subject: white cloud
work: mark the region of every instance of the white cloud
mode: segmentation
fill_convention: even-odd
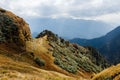
[[[120,4],[120,0],[89,0],[0,0],[0,5],[1,7],[12,11],[18,15],[25,18],[36,17],[49,17],[53,18],[64,17],[71,17],[77,19],[95,19],[105,21],[111,23],[111,22],[115,24],[119,24],[118,20],[120,20],[120,10],[119,6]]]
[[[94,17],[94,19],[103,21],[108,23],[112,23],[111,24],[116,26],[120,25],[120,12],[116,13],[112,13],[103,15],[96,17]]]

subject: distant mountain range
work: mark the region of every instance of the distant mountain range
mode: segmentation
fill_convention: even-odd
[[[92,39],[85,39],[75,38],[71,40],[70,41],[70,42],[75,43],[77,43],[83,46],[92,46],[99,50],[99,52],[101,52],[110,62],[115,64],[120,62],[120,54],[119,56],[120,52],[120,26],[118,26],[118,27],[108,33],[104,36],[98,38]]]
[[[39,18],[37,19],[33,19],[29,20],[31,19],[27,20],[27,21],[30,25],[31,26],[32,34],[36,36],[35,33],[37,33],[42,32],[42,31],[47,29],[48,30],[49,30],[62,37],[67,39],[71,39],[77,37],[85,38],[89,39],[97,37],[102,36],[113,29],[113,28],[115,28],[110,25],[106,23],[101,21],[91,20],[78,19],[66,18],[60,18],[56,19],[46,18]]]

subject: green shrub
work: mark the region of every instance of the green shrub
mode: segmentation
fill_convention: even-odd
[[[58,38],[57,41],[55,41],[49,40],[49,45],[53,48],[52,53],[53,51],[52,55],[54,58],[54,63],[63,69],[71,73],[75,73],[74,74],[80,69],[82,69],[87,72],[93,72],[97,73],[101,71],[102,70],[101,66],[97,65],[95,61],[93,61],[97,59],[94,57],[90,57],[94,55],[91,55],[92,52],[91,51],[80,47],[79,45],[75,44],[70,44],[70,42],[69,41],[65,41],[64,39],[56,37]]]
[[[36,63],[37,64],[40,66],[45,66],[45,61],[37,57],[37,58],[34,59],[34,60]]]
[[[70,66],[66,68],[67,71],[75,74],[77,71],[77,67],[75,66]]]
[[[55,58],[54,63],[59,66],[63,69],[71,73],[75,73],[74,74],[77,72],[77,67],[78,69],[76,62],[75,64],[73,60],[68,61],[66,60],[65,62],[62,60],[58,58]],[[67,61],[67,62],[66,63],[66,61]]]

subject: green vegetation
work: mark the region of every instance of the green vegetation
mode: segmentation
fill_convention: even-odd
[[[33,60],[37,63],[35,64],[38,64],[40,66],[45,66],[45,61],[44,60],[37,57]]]
[[[55,37],[52,37],[50,35],[50,40],[48,36],[49,44],[53,49],[53,57],[55,57],[54,62],[54,63],[63,69],[71,73],[75,73],[74,74],[80,69],[82,69],[87,72],[93,72],[97,73],[101,71],[103,68],[99,65],[97,65],[95,60],[97,59],[93,59],[95,58],[91,56],[94,56],[90,54],[92,53],[90,50],[86,49],[86,51],[82,50],[80,46],[79,48],[79,45],[75,44],[70,44],[69,41],[65,41],[64,39],[56,37],[54,36],[56,35],[51,35]],[[53,39],[51,38],[55,38],[55,40]],[[97,54],[99,53],[94,53]],[[99,62],[102,63],[104,62]]]
[[[55,58],[54,64],[55,63],[56,64],[67,71],[71,73],[76,73],[77,71],[77,63],[71,62],[73,61],[68,61],[68,64],[67,62],[66,64],[67,60],[65,63],[64,61],[66,60],[60,60],[60,58]],[[76,65],[75,66],[75,64],[76,64]]]
[[[0,25],[1,23],[0,32],[0,42],[5,42],[7,40],[9,42],[14,42],[12,41],[17,42],[19,34],[18,36],[17,32],[18,34],[18,28],[15,24],[13,20],[13,19],[6,15],[2,14],[0,14]],[[13,35],[14,35],[14,36],[13,37]]]

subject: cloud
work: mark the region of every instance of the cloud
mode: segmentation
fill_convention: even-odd
[[[112,13],[120,12],[120,7],[119,9],[120,1],[114,2],[116,1],[108,0],[103,0],[105,1],[101,0],[91,0],[93,1],[90,0],[90,2],[82,4],[71,10],[70,10],[69,14],[70,12],[72,16],[73,15],[77,17],[88,17],[99,16]]]
[[[120,7],[119,9],[120,1],[120,0],[115,0],[117,1],[113,0],[0,0],[0,6],[4,8],[12,11],[18,15],[25,18],[38,17],[45,17],[54,18],[65,17],[69,17],[81,19],[96,19],[108,22],[113,22],[113,23],[117,20],[120,20],[120,18],[116,15],[119,15],[116,13],[120,13]],[[113,17],[108,17],[109,15]],[[115,21],[113,21],[114,19]]]
[[[115,26],[116,26],[120,25],[120,12],[116,13],[112,13],[103,15],[96,17],[94,17],[94,19],[99,20],[101,20],[105,22],[110,23]]]

